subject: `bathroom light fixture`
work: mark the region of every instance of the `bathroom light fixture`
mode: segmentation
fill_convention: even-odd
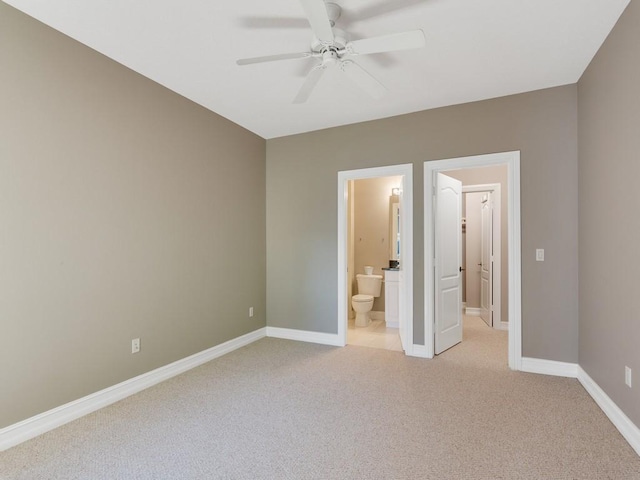
[[[392,188],[392,195],[396,196],[400,195],[400,193],[401,189],[399,188]]]

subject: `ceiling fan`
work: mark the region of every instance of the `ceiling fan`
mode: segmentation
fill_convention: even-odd
[[[386,92],[386,87],[353,60],[354,56],[403,50],[424,47],[426,42],[423,30],[416,30],[351,41],[346,32],[334,26],[342,11],[340,6],[334,3],[326,3],[322,0],[300,0],[314,35],[308,52],[290,53],[241,59],[235,63],[242,66],[259,63],[292,59],[317,58],[320,62],[316,64],[306,78],[293,103],[303,103],[307,101],[326,69],[335,66],[364,91],[374,98],[381,98]]]

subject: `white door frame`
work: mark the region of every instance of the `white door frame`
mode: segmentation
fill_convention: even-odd
[[[348,263],[347,248],[347,214],[348,182],[354,180],[393,176],[403,176],[402,189],[402,202],[400,230],[401,249],[400,272],[400,327],[404,329],[404,336],[406,340],[405,355],[414,355],[413,322],[413,174],[413,164],[402,164],[382,167],[378,167],[338,172],[338,292],[337,330],[339,346],[347,345],[347,315],[349,299],[347,297],[347,267]]]
[[[489,192],[493,194],[493,211],[495,215],[493,219],[493,242],[494,256],[492,289],[494,301],[494,305],[498,305],[498,309],[494,310],[493,321],[494,319],[493,329],[508,330],[508,322],[502,322],[501,309],[501,292],[502,278],[501,274],[502,256],[501,246],[502,242],[502,238],[501,212],[502,208],[501,201],[501,186],[498,182],[493,184],[463,185],[463,193],[474,193]],[[469,267],[467,264],[467,276]]]
[[[508,171],[507,206],[508,210],[508,268],[509,274],[508,303],[508,328],[509,332],[508,349],[508,367],[514,370],[522,370],[522,329],[521,306],[521,244],[520,221],[520,151],[507,152],[424,162],[424,213],[425,289],[424,293],[425,303],[425,352],[426,358],[434,358],[434,296],[435,292],[434,277],[434,209],[434,173],[449,170],[499,165],[507,165]]]

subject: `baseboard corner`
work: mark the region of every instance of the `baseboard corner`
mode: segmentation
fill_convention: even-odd
[[[555,361],[535,358],[523,357],[521,360],[521,371],[529,373],[532,373],[573,378],[577,378],[578,374],[578,365],[574,363]]]
[[[425,358],[429,359],[434,358],[429,353],[426,346],[414,344],[414,346],[413,344],[409,350],[410,351],[405,352],[407,356],[415,357],[420,358]]]
[[[266,336],[269,337],[313,343],[334,346],[344,346],[344,342],[339,339],[337,334],[332,334],[317,332],[292,329],[277,327],[272,327],[266,326]]]
[[[640,457],[640,430],[624,413],[602,389],[586,372],[582,367],[578,366],[577,371],[577,379],[629,444]]]

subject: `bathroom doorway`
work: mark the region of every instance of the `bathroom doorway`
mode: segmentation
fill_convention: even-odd
[[[511,369],[520,370],[522,362],[521,345],[520,201],[519,196],[519,168],[520,152],[501,153],[425,162],[424,166],[425,194],[424,200],[425,224],[425,335],[426,357],[431,358],[462,340],[462,295],[450,286],[451,281],[459,285],[463,274],[461,226],[462,181],[452,177],[468,177],[472,170],[487,167],[506,166],[506,188],[495,189],[485,178],[486,185],[477,188],[488,192],[506,192],[506,219],[505,238],[506,253],[501,256],[505,272],[502,285],[492,293],[504,292],[502,302],[495,302],[496,313],[500,307],[501,319],[492,324],[492,328],[508,330],[508,364]],[[460,219],[443,222],[445,215],[440,213],[448,204],[452,212],[458,208]],[[445,228],[450,230],[457,240],[458,247],[454,247]],[[492,196],[479,197],[480,204],[489,204]],[[479,260],[480,268],[477,273],[482,276],[486,262]],[[482,314],[482,304],[479,305],[477,313]],[[487,316],[487,324],[494,321]],[[502,273],[494,269],[493,274]]]
[[[413,343],[413,303],[412,276],[413,265],[412,164],[338,172],[338,336],[344,344],[350,343],[388,349],[403,350],[407,355],[411,355]],[[386,276],[389,283],[382,283],[380,295],[374,299],[367,318],[372,320],[365,325],[356,328],[352,313],[352,297],[358,293],[356,274],[365,274],[365,266],[373,267],[373,275]],[[361,202],[356,200],[359,191]]]
[[[399,330],[399,321],[398,317],[399,305],[398,285],[399,265],[401,254],[399,229],[401,225],[400,191],[402,190],[402,176],[387,176],[353,180],[349,181],[347,205],[347,254],[348,258],[347,279],[347,298],[352,300],[347,302],[347,344],[399,351],[403,351]]]

